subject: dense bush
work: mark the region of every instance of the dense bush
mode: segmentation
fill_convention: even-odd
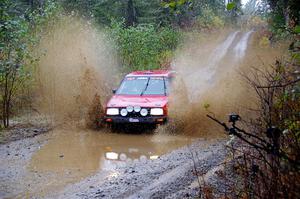
[[[18,98],[22,98],[22,91],[27,87],[31,86],[33,78],[34,66],[38,59],[38,57],[32,54],[32,50],[38,42],[40,33],[41,33],[46,22],[48,22],[50,17],[56,14],[54,10],[57,10],[57,4],[51,1],[45,1],[44,6],[36,10],[32,11],[26,8],[21,7],[20,5],[11,1],[5,0],[2,1],[0,10],[1,14],[0,20],[1,24],[0,39],[0,100],[1,107],[0,109],[1,113],[0,118],[2,120],[3,126],[8,127],[9,125],[9,117],[18,109],[15,102],[18,101]]]
[[[216,15],[216,14],[212,9],[208,8],[202,10],[202,14],[197,17],[195,24],[196,27],[201,30],[209,30],[219,28],[223,28],[225,24],[225,20],[220,17],[221,16]]]
[[[30,26],[28,22],[23,15],[18,15],[15,5],[11,2],[6,0],[1,3],[1,15],[0,19],[1,23],[0,44],[0,54],[1,58],[0,67],[0,93],[1,113],[2,113],[0,117],[2,120],[4,127],[9,127],[9,119],[11,112],[12,101],[16,91],[21,83],[21,80],[28,75],[24,73],[27,66],[26,60],[30,59],[29,51],[30,39]]]
[[[179,31],[167,27],[159,28],[155,27],[154,25],[148,24],[139,25],[135,27],[124,28],[122,23],[113,23],[112,28],[109,30],[111,39],[116,43],[116,47],[121,57],[122,65],[124,71],[133,70],[138,70],[157,69],[161,67],[172,55],[171,51],[173,51],[177,46],[180,40],[181,35]]]

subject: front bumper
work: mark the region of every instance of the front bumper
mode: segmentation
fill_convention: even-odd
[[[105,116],[104,119],[105,122],[110,123],[127,124],[139,124],[137,123],[144,124],[162,124],[168,121],[166,116],[155,116],[137,117],[132,117],[114,116]]]

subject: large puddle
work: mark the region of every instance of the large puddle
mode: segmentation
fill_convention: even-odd
[[[195,138],[186,136],[153,134],[122,134],[94,131],[85,131],[75,130],[73,131],[61,130],[53,132],[54,135],[52,139],[38,151],[34,154],[28,167],[28,171],[35,173],[46,180],[44,184],[39,190],[45,194],[54,188],[61,188],[70,183],[74,183],[99,171],[108,174],[112,173],[116,167],[126,165],[126,163],[134,161],[145,161],[148,159],[157,159],[158,157],[175,149],[191,143]],[[34,179],[27,180],[39,182]]]

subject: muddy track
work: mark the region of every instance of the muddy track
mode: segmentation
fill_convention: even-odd
[[[26,193],[30,190],[35,189],[35,186],[31,186],[34,181],[29,179],[39,179],[35,181],[38,183],[44,181],[48,178],[45,176],[41,176],[37,173],[33,171],[29,171],[26,167],[30,161],[33,154],[46,144],[49,138],[49,134],[44,134],[19,140],[5,144],[0,145],[0,182],[0,198],[8,198],[25,197]]]
[[[225,152],[222,140],[198,138],[187,139],[179,136],[157,135],[125,135],[96,132],[52,131],[48,133],[0,145],[0,179],[0,198],[21,198],[25,197],[36,198],[130,198],[167,198],[165,197],[176,198],[187,195],[197,195],[200,186],[191,186],[196,180],[194,161],[198,172],[205,173],[220,164],[224,158]],[[108,149],[127,153],[127,158],[132,157],[131,161],[111,160],[105,159],[105,150],[107,145],[112,148]],[[150,159],[143,155],[149,153],[159,155],[158,159]],[[126,149],[134,150],[135,157],[145,157],[136,160]],[[92,168],[97,170],[88,170]]]
[[[15,141],[20,140],[27,138],[31,138],[41,134],[49,132],[52,128],[50,126],[46,125],[42,126],[26,125],[27,126],[15,126],[8,130],[4,130],[1,134],[0,144],[4,144]]]
[[[195,173],[195,164],[198,172],[204,174],[220,165],[225,157],[224,142],[219,140],[213,142],[205,140],[198,140],[192,145],[184,147],[162,156],[158,159],[124,165],[118,168],[110,175],[103,179],[101,172],[76,184],[68,186],[63,192],[51,196],[51,198],[136,198],[178,198],[198,196],[199,191],[199,187],[190,186],[198,179]],[[99,181],[102,177],[103,180]]]

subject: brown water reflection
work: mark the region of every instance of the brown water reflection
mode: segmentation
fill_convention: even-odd
[[[34,154],[28,167],[29,171],[37,173],[43,176],[47,176],[47,180],[48,186],[61,186],[78,181],[83,178],[93,174],[97,171],[99,171],[111,173],[118,166],[126,165],[128,162],[137,161],[145,161],[148,159],[156,159],[161,155],[192,142],[196,138],[176,135],[144,134],[139,135],[135,134],[120,134],[96,131],[64,130],[56,130],[52,139],[35,154]]]

